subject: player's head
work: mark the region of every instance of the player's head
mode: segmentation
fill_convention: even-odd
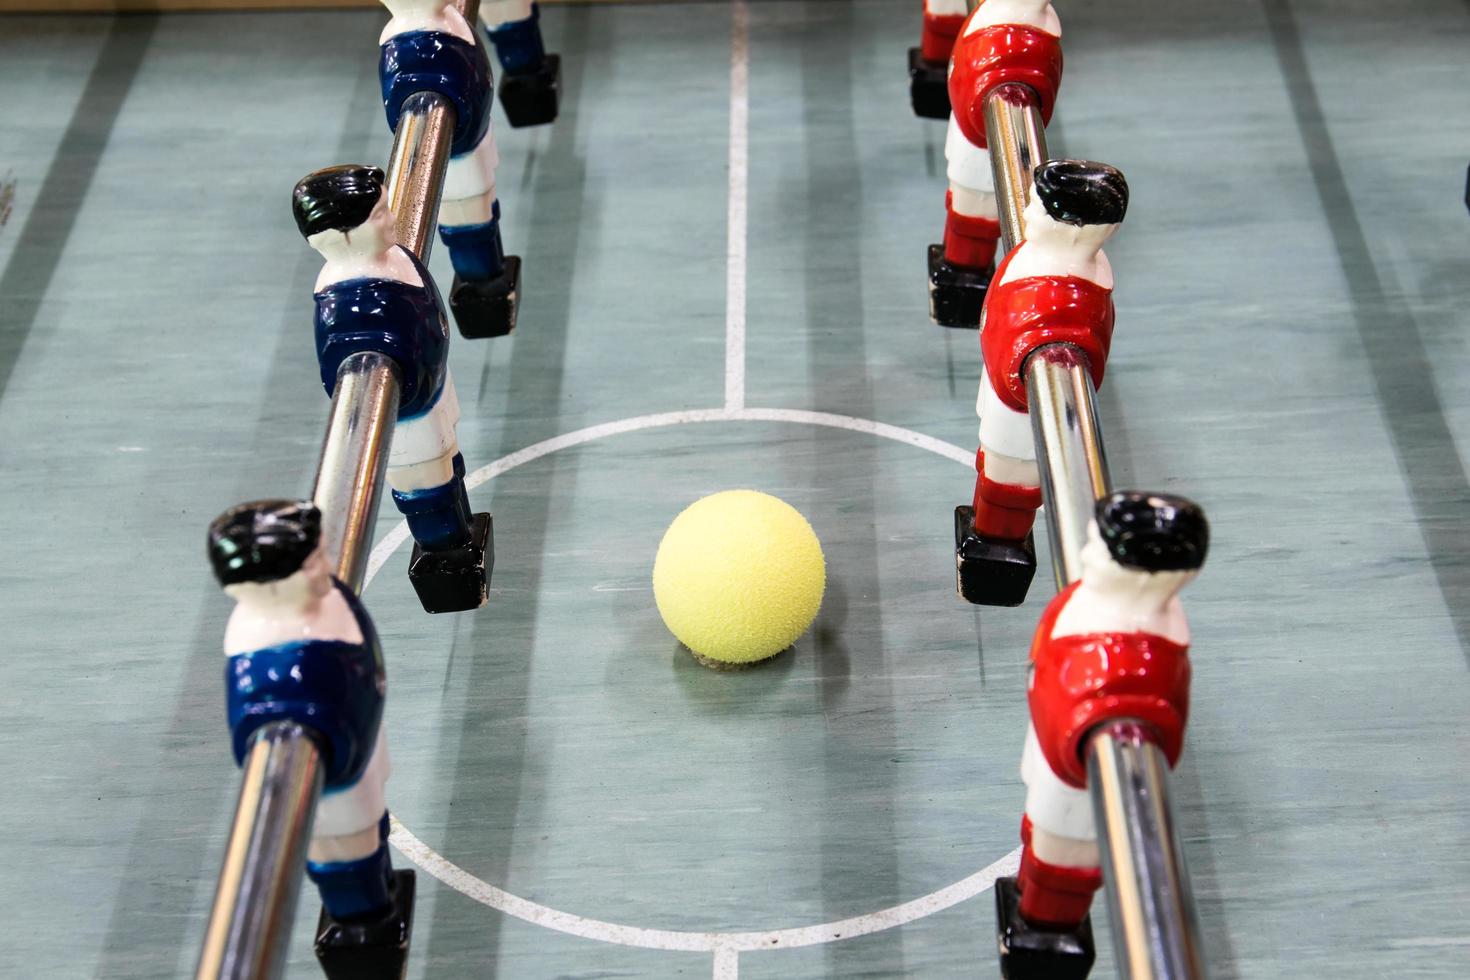
[[[1195,503],[1178,496],[1122,490],[1111,494],[1096,502],[1095,519],[1099,535],[1113,561],[1125,568],[1149,573],[1164,572],[1194,572],[1202,566],[1208,549],[1209,529],[1204,513]]]
[[[264,500],[240,505],[225,512],[210,525],[208,536],[208,552],[215,576],[228,593],[242,599],[256,587],[277,591],[296,577],[303,579],[301,592],[303,597],[314,591],[299,573],[309,570],[310,559],[319,554],[322,515],[314,503],[289,500]]]
[[[371,223],[380,224],[387,213],[384,192],[385,174],[380,168],[364,165],[341,165],[316,171],[301,179],[293,190],[293,213],[299,230],[313,247],[320,247],[320,243],[334,240],[339,235],[345,239]]]
[[[1112,493],[1098,501],[1081,554],[1081,577],[1084,587],[1107,596],[1107,601],[1141,614],[1160,609],[1197,576],[1207,554],[1209,531],[1204,514],[1197,505],[1183,498],[1164,494],[1126,491]]]
[[[1059,159],[1045,162],[1034,170],[1031,196],[1024,213],[1028,241],[1058,236],[1066,240],[1092,242],[1099,245],[1108,238],[1124,219],[1128,202],[1128,186],[1121,172],[1106,164],[1079,160]]]
[[[1037,167],[1034,173],[1033,192],[1048,214],[1056,221],[1079,226],[1118,224],[1123,221],[1128,205],[1128,186],[1121,172],[1110,165],[1082,160],[1061,159],[1049,161]]]

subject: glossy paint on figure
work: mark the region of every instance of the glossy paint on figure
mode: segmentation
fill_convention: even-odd
[[[271,721],[292,720],[317,733],[324,755],[325,787],[314,818],[308,868],[331,915],[346,920],[376,914],[390,906],[391,868],[382,831],[387,815],[383,794],[390,767],[382,721],[387,677],[377,635],[370,618],[351,590],[333,577],[320,540],[321,514],[308,502],[269,500],[234,507],[210,525],[208,552],[218,581],[237,604],[226,627],[225,644],[228,712],[237,761],[243,762],[252,732]]]
[[[382,0],[393,16],[380,34],[379,80],[390,132],[396,128],[405,99],[421,91],[432,91],[444,96],[456,107],[452,153],[457,155],[471,151],[484,136],[488,123],[492,78],[483,47],[466,20],[449,0]]]
[[[1024,216],[1027,238],[1012,251],[998,270],[987,294],[982,318],[981,345],[985,363],[977,399],[981,453],[978,457],[973,529],[982,537],[1018,541],[1029,533],[1041,498],[1033,435],[1027,411],[1023,369],[1026,358],[1040,345],[1064,341],[1087,352],[1095,383],[1100,383],[1113,329],[1112,271],[1101,246],[1115,233],[1127,210],[1127,185],[1121,173],[1105,164],[1058,159],[1037,168]]]
[[[491,119],[493,79],[484,46],[464,18],[448,0],[383,0],[394,15],[381,34],[380,82],[390,130],[395,128],[405,100],[418,91],[432,91],[441,94],[455,106],[455,128],[439,211],[440,233],[458,277],[468,281],[494,280],[506,265],[499,223],[500,209],[494,184],[499,159]]]
[[[339,361],[359,351],[382,351],[397,360],[403,387],[387,473],[396,505],[406,518],[416,541],[429,551],[462,546],[471,539],[470,514],[456,434],[460,408],[447,365],[448,327],[441,299],[426,270],[411,253],[396,242],[393,218],[384,198],[382,170],[357,164],[318,170],[296,184],[292,206],[302,235],[327,261],[316,283],[316,328],[324,382],[331,391]]]
[[[1031,718],[1020,768],[1027,790],[1022,836],[1025,846],[1018,879],[1021,916],[1030,924],[1052,929],[1073,929],[1083,921],[1101,879],[1093,811],[1086,789],[1085,739],[1100,723],[1128,718],[1142,722],[1173,765],[1180,753],[1188,707],[1188,625],[1177,593],[1196,577],[1208,550],[1208,525],[1199,507],[1182,497],[1121,491],[1099,501],[1082,553],[1082,578],[1050,601],[1032,642],[1028,702]]]
[[[1063,69],[1060,20],[1052,4],[1043,0],[984,0],[966,20],[955,43],[950,64],[949,85],[953,124],[969,144],[982,149],[987,145],[982,104],[991,90],[1006,83],[1022,83],[1036,92],[1043,121],[1048,123],[1054,109]]]

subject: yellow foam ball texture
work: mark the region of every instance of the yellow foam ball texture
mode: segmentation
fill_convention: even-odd
[[[816,618],[825,587],[825,561],[818,537],[802,514],[781,499],[753,490],[729,490],[706,496],[682,511],[671,524],[659,545],[652,573],[656,605],[668,629],[689,649],[711,660],[732,664],[747,664],[770,657],[792,645]]]

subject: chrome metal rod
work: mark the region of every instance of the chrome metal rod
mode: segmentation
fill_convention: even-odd
[[[1034,169],[1047,159],[1046,136],[1041,116],[1039,96],[1029,86],[1013,82],[996,87],[987,94],[983,107],[988,148],[994,176],[1003,251],[1008,252],[1024,239],[1023,211],[1029,195]]]
[[[381,353],[358,353],[345,360],[339,368],[332,401],[331,413],[312,496],[322,515],[322,544],[338,578],[355,592],[360,592],[366,567],[372,530],[376,519],[400,397],[400,382],[397,363]]]
[[[386,189],[388,204],[395,217],[398,242],[415,253],[423,263],[427,263],[434,233],[455,123],[455,109],[443,95],[430,92],[421,92],[407,98],[399,120],[387,170]]]
[[[1047,525],[1050,537],[1054,572],[1059,590],[1077,579],[1081,573],[1080,555],[1096,500],[1110,491],[1110,478],[1097,415],[1094,390],[1087,357],[1079,348],[1064,343],[1039,347],[1024,363],[1029,412],[1036,444]]]
[[[256,732],[243,768],[242,786],[196,974],[197,980],[250,980],[279,976],[283,969],[315,808],[323,780],[319,748],[309,730],[294,722],[272,722]]]
[[[1100,841],[1119,976],[1135,980],[1202,980],[1206,975],[1198,918],[1167,796],[1168,765],[1164,755],[1144,729],[1132,722],[1113,722],[1092,733],[1088,745],[1088,781],[1097,823],[1103,832]]]

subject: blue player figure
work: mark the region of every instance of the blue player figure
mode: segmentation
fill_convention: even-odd
[[[267,500],[237,506],[213,521],[208,533],[208,551],[215,575],[226,593],[238,602],[225,630],[227,703],[235,758],[243,764],[254,732],[273,721],[294,721],[311,730],[321,751],[325,783],[312,826],[307,872],[319,891],[323,906],[316,951],[329,978],[397,978],[407,955],[414,891],[413,871],[393,871],[387,848],[388,819],[384,794],[390,766],[382,718],[387,681],[379,641],[370,618],[353,592],[333,577],[321,544],[321,514],[310,502]]]
[[[500,207],[494,182],[499,159],[490,117],[493,83],[488,56],[470,25],[449,0],[383,0],[393,15],[380,37],[380,84],[390,129],[396,129],[405,101],[419,92],[435,92],[447,99],[455,108],[455,126],[439,211],[440,237],[448,249],[455,274],[449,300],[460,332],[467,337],[505,336],[515,328],[521,259],[505,255],[500,226]]]
[[[499,97],[511,126],[516,128],[550,123],[557,117],[560,74],[560,60],[557,54],[546,52],[539,24],[539,5],[529,0],[482,0],[478,15],[495,48],[502,70]]]
[[[430,612],[463,611],[484,605],[493,555],[489,514],[472,514],[464,482],[465,466],[457,444],[458,401],[447,364],[449,335],[441,298],[427,270],[411,252],[396,243],[394,218],[387,206],[380,168],[347,164],[316,171],[297,183],[293,196],[293,213],[303,237],[327,260],[315,284],[315,332],[322,382],[330,394],[342,361],[355,354],[371,350],[389,355],[399,365],[400,401],[387,472],[395,506],[404,514],[415,543],[409,576],[424,608]]]

